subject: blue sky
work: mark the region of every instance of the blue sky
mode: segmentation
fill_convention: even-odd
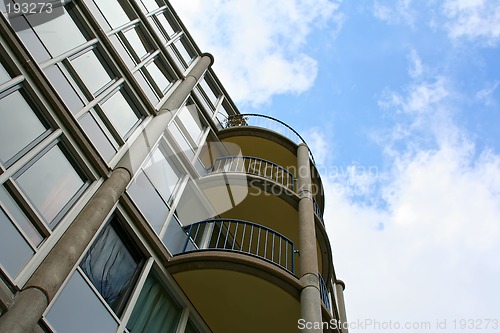
[[[497,284],[500,273],[500,119],[500,1],[458,0],[330,1],[326,0],[182,1],[171,1],[202,50],[212,53],[216,59],[214,69],[242,113],[262,113],[277,117],[304,134],[321,169],[327,197],[326,223],[332,242],[337,275],[346,282],[346,300],[349,321],[366,320],[432,323],[432,331],[437,320],[447,320],[447,331],[455,331],[453,319],[500,319],[500,289]],[[352,332],[375,332],[374,326]]]

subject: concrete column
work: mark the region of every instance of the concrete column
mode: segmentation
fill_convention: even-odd
[[[340,318],[339,318],[342,324],[342,328],[341,332],[344,333],[348,333],[348,331],[347,324],[343,324],[347,322],[346,311],[345,307],[343,291],[345,290],[345,285],[343,281],[341,280],[337,280],[335,284],[337,298],[338,310]]]
[[[318,264],[316,240],[313,202],[309,153],[308,147],[304,144],[300,144],[297,151],[298,169],[298,194],[300,198],[299,205],[299,242],[300,280],[303,286],[301,293],[301,319],[304,319],[306,323],[311,323],[312,328],[305,328],[301,332],[314,333],[322,332],[321,326],[322,320],[322,316],[321,301],[318,272]]]
[[[12,304],[6,313],[0,316],[0,332],[19,333],[32,333],[47,307],[70,273],[96,233],[124,192],[133,175],[138,169],[146,157],[154,143],[158,140],[165,130],[172,116],[169,112],[179,108],[190,93],[203,73],[213,62],[213,56],[204,54],[186,77],[167,100],[157,116],[146,127],[139,138],[135,141],[108,178],[101,186],[33,274],[21,291],[17,294]]]

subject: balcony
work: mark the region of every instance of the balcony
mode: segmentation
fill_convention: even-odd
[[[245,221],[232,219],[212,219],[201,221],[185,227],[187,238],[181,253],[209,250],[216,251],[227,251],[249,255],[268,261],[294,275],[295,267],[294,260],[295,250],[294,243],[286,237],[275,231],[266,227],[253,223]]]
[[[306,144],[306,143],[302,136],[295,130],[285,123],[279,120],[269,116],[258,114],[239,114],[237,115],[233,115],[228,117],[223,127],[224,129],[228,128],[243,127],[256,127],[266,129],[277,133],[291,141],[297,145],[302,143]],[[311,160],[312,160],[314,164],[314,158],[310,149],[308,147]]]
[[[272,181],[280,184],[291,191],[295,191],[295,184],[296,180],[293,174],[284,168],[272,162],[257,157],[241,156],[227,156],[216,159],[210,171],[212,173],[242,173],[249,174],[265,178]]]

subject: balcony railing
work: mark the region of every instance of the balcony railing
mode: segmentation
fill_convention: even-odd
[[[320,285],[320,291],[321,299],[323,304],[330,313],[331,315],[332,311],[330,301],[330,293],[326,284],[321,274],[318,274]]]
[[[320,221],[324,223],[323,216],[323,212],[320,207],[316,200],[314,199],[313,198],[314,211],[316,215],[317,215],[320,220]]]
[[[306,144],[306,143],[302,136],[295,130],[285,123],[279,120],[269,116],[258,114],[239,114],[237,115],[232,115],[227,118],[224,128],[238,127],[247,126],[251,126],[263,128],[273,131],[287,138],[293,142],[297,144],[303,143]],[[311,160],[314,162],[314,158],[311,151],[308,147]]]
[[[257,157],[241,156],[227,156],[216,159],[211,169],[211,172],[216,173],[226,172],[229,173],[243,173],[255,175],[274,181],[293,191],[295,190],[295,179],[292,173],[280,166],[274,163]]]
[[[265,260],[271,262],[293,274],[294,274],[294,256],[295,250],[293,242],[279,233],[263,226],[245,221],[232,219],[212,219],[195,223],[185,227],[188,237],[185,242],[184,247],[182,252],[187,252],[207,250],[215,250],[230,251],[248,254]]]

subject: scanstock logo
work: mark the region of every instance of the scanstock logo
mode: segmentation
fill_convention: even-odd
[[[14,30],[18,32],[47,23],[64,14],[63,1],[37,0],[0,0],[0,9],[2,13],[9,21]],[[64,27],[45,27],[48,29],[64,29]]]

